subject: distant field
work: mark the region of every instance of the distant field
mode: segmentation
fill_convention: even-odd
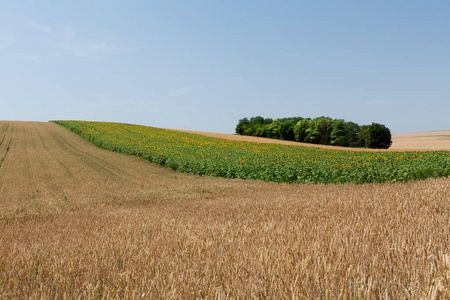
[[[0,122],[0,299],[240,299],[244,298],[303,299],[450,299],[450,177],[403,183],[313,185],[291,184],[197,176],[174,172],[136,157],[103,150],[62,127],[52,123],[20,122]]]
[[[330,147],[313,147],[302,145],[283,145],[279,142],[270,144],[269,139],[264,139],[267,143],[237,141],[246,137],[227,135],[228,139],[221,139],[195,134],[137,125],[117,123],[73,121],[55,121],[59,124],[80,135],[100,147],[117,152],[135,155],[178,171],[199,175],[293,183],[358,183],[413,180],[434,177],[450,176],[450,151],[406,152],[380,151],[345,151]]]
[[[273,143],[285,145],[291,145],[315,147],[333,149],[337,149],[353,151],[367,151],[371,152],[376,151],[422,151],[445,150],[450,151],[450,130],[400,134],[396,134],[392,135],[392,146],[387,150],[374,149],[356,148],[328,146],[319,145],[306,143],[302,143],[265,138],[229,134],[184,130],[178,130],[183,132],[197,134],[212,137],[238,141],[242,141],[264,143]]]
[[[422,150],[446,150],[450,151],[450,129],[445,131],[439,131],[425,132],[413,133],[399,134],[393,135],[393,144],[391,148],[393,150],[415,149]]]

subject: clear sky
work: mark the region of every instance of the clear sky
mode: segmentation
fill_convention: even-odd
[[[247,1],[243,0],[177,1],[113,1],[99,0],[55,1],[5,0],[0,5],[0,120],[25,120],[42,121],[67,119],[124,122],[158,127],[232,133],[239,119],[258,115],[274,118],[296,116],[309,117],[328,116],[362,124],[382,123],[396,133],[450,129],[450,1],[378,0]]]

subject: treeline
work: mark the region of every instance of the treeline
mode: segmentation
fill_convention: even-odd
[[[298,117],[281,118],[277,119],[258,117],[246,118],[239,120],[235,130],[236,134],[269,138],[317,144],[350,147],[359,147],[385,149],[389,148],[392,143],[390,130],[383,125],[376,123],[361,126],[353,122],[348,122],[342,119],[332,119],[329,117],[319,117],[314,119]]]

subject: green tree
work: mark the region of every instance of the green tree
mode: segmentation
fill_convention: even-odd
[[[245,129],[244,134],[245,135],[250,136],[254,136],[255,129],[254,131],[254,126],[249,126]]]
[[[273,119],[269,118],[265,118],[264,120],[264,124],[266,125],[270,125],[269,124],[273,123]]]
[[[369,125],[363,125],[361,126],[360,141],[360,146],[367,148],[371,147],[370,146],[370,140]]]
[[[348,138],[344,127],[345,123],[345,121],[341,119],[337,119],[332,121],[332,130],[330,135],[331,141],[331,145],[340,146],[348,146]]]
[[[361,130],[361,126],[353,122],[345,122],[344,125],[344,130],[345,130],[348,141],[348,145],[351,147],[360,147],[361,145],[360,138]]]
[[[280,139],[285,140],[295,140],[294,128],[297,123],[301,118],[297,117],[292,117],[294,118],[284,118],[280,120],[279,133]]]
[[[264,137],[266,136],[266,132],[267,124],[256,124],[251,127],[254,129],[253,135],[259,137]]]
[[[332,119],[329,117],[319,117],[312,120],[299,117],[280,118],[274,120],[270,118],[264,118],[260,116],[240,119],[235,130],[237,134],[288,140],[295,140],[300,142],[304,142],[328,145],[375,148],[389,148],[392,143],[390,130],[383,125],[376,123],[360,126],[353,122],[346,122],[342,119]]]
[[[391,133],[389,129],[385,126],[381,124],[376,123],[372,123],[368,128],[369,140],[369,147],[371,148],[384,149],[388,149],[391,145],[392,144]]]
[[[279,137],[279,129],[280,121],[277,119],[271,123],[267,125],[266,132],[266,137],[271,138],[278,139]]]
[[[325,117],[320,117],[316,119],[315,118],[314,123],[313,136],[315,137],[315,141],[314,142],[318,144],[329,145],[331,142],[332,120],[331,118]]]
[[[250,118],[250,122],[249,120],[250,125],[254,125],[258,124],[259,125],[263,125],[265,121],[265,119],[264,118],[260,116],[258,116]]]
[[[310,126],[311,122],[312,122],[311,119],[307,118],[299,121],[297,123],[294,127],[294,132],[295,140],[299,142],[305,142],[307,137],[308,133],[307,131]]]
[[[306,136],[304,141],[308,143],[317,143],[318,137],[318,131],[314,130],[316,129],[316,124],[318,121],[317,117],[316,119],[314,119],[309,122],[309,125],[305,132],[306,132]]]
[[[249,118],[242,118],[244,119],[240,119],[235,129],[236,134],[242,135],[246,133],[245,132],[250,123],[248,119]]]

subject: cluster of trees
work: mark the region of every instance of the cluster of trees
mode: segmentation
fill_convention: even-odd
[[[347,122],[342,119],[332,119],[329,117],[319,117],[314,119],[298,117],[282,118],[276,119],[258,117],[244,118],[239,121],[236,127],[236,134],[243,135],[263,137],[286,140],[326,145],[388,149],[392,143],[390,130],[383,125],[376,123],[361,126],[353,122]]]

